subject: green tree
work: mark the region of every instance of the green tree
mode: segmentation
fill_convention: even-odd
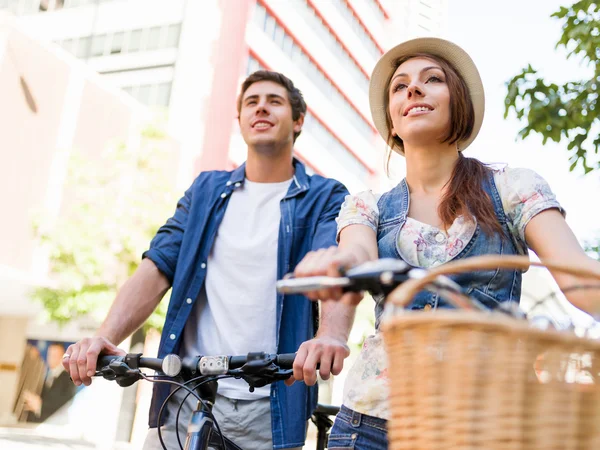
[[[600,238],[598,238],[594,241],[587,241],[584,245],[584,247],[589,256],[600,261]]]
[[[99,158],[86,158],[76,151],[70,159],[63,204],[59,218],[53,221],[43,211],[34,222],[34,232],[48,253],[50,285],[34,289],[31,296],[42,304],[50,319],[61,324],[88,314],[100,321],[105,316],[118,288],[137,268],[143,251],[148,248],[149,241],[172,211],[176,197],[173,193],[166,166],[174,161],[165,136],[158,127],[148,127],[141,132],[139,144],[131,147],[120,144],[106,149]],[[161,329],[168,301],[168,294],[159,307],[147,322],[146,327]]]
[[[555,142],[567,141],[570,154],[569,159],[571,172],[580,164],[585,173],[600,168],[598,153],[600,145],[600,136],[598,132],[599,111],[598,106],[598,86],[600,82],[600,12],[597,2],[592,0],[580,0],[568,7],[562,7],[551,16],[563,22],[562,35],[555,48],[565,47],[568,58],[574,57],[579,58],[581,64],[587,65],[591,70],[593,75],[591,79],[569,81],[563,84],[557,84],[546,80],[530,65],[507,82],[507,93],[505,101],[505,119],[513,109],[518,119],[525,122],[525,126],[519,132],[519,137],[524,139],[532,132],[540,134],[544,144],[550,139]]]

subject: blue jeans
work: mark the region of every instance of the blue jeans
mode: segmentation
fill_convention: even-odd
[[[328,446],[328,450],[343,449],[368,450],[385,450],[388,448],[387,431],[387,421],[383,419],[359,413],[348,408],[342,405],[341,409],[336,418],[329,437]]]

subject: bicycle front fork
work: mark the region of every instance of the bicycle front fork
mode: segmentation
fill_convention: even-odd
[[[197,391],[200,397],[205,402],[198,402],[198,406],[192,414],[188,427],[185,446],[185,450],[208,450],[208,448],[213,428],[213,420],[211,414],[212,407],[216,399],[217,385],[217,381],[212,381],[198,386]]]

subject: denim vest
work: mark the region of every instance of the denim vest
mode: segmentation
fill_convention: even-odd
[[[486,307],[493,309],[501,302],[510,301],[519,302],[521,290],[522,272],[518,270],[487,270],[449,276]],[[452,259],[458,259],[487,254],[504,255],[526,254],[526,245],[511,234],[501,200],[493,179],[491,172],[483,183],[482,187],[492,200],[495,213],[502,228],[504,236],[497,233],[488,236],[477,224],[475,234],[458,255]],[[377,235],[379,258],[391,258],[402,259],[398,247],[400,232],[406,221],[409,209],[409,190],[405,179],[394,188],[381,196],[378,205],[380,214]],[[427,305],[434,307],[450,308],[451,306],[436,294],[422,291],[415,298],[409,309],[422,309]],[[376,297],[375,302],[376,328],[378,328],[383,310],[384,302],[383,297]]]

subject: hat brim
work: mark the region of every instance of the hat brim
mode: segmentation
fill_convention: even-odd
[[[458,142],[458,148],[460,152],[470,145],[476,137],[482,125],[485,107],[484,89],[478,70],[471,58],[462,48],[451,42],[443,39],[427,37],[413,39],[400,44],[387,51],[376,64],[371,77],[369,88],[369,99],[372,118],[376,127],[380,134],[387,143],[389,132],[386,117],[385,99],[388,94],[388,85],[395,70],[394,63],[401,57],[419,53],[429,54],[433,56],[438,56],[449,62],[456,70],[467,86],[474,108],[474,125],[471,135],[466,139]],[[403,154],[401,149],[396,144],[392,148],[399,153]]]

